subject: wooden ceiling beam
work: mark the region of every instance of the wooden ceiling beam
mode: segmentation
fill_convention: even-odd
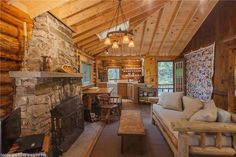
[[[85,11],[91,9],[91,7],[93,7],[99,4],[100,3],[102,3],[102,0],[74,0],[72,1],[67,3],[59,7],[52,9],[51,12],[61,19],[63,20],[67,18],[73,17],[73,16]]]
[[[72,27],[76,27],[77,24],[81,21],[85,21],[87,19],[92,19],[90,18],[98,15],[99,15],[106,10],[107,10],[113,7],[113,3],[115,2],[111,1],[103,1],[103,3],[100,3],[96,6],[94,6],[87,10],[85,10],[82,12],[75,14],[74,15],[67,18],[62,19],[66,22],[66,23]]]
[[[108,17],[109,18],[114,15],[117,8],[118,3],[117,3],[110,1],[105,1],[105,2],[101,4],[103,5],[99,7],[101,8],[95,7],[95,11],[89,10],[91,13],[92,14],[87,13],[83,13],[83,15],[81,18],[77,17],[77,21],[76,19],[73,24],[69,23],[67,24],[69,25],[74,28],[75,28],[82,25],[88,23],[86,22],[91,22],[91,20],[95,21],[100,18],[101,21],[101,19],[108,20],[103,18],[106,17]],[[122,3],[122,8],[130,8],[133,4],[133,2],[131,1],[125,1],[123,2]],[[139,4],[141,4],[140,2]],[[81,14],[79,15],[81,16]]]
[[[98,37],[95,35],[92,36],[83,40],[79,42],[77,42],[77,46],[80,47],[84,46],[85,45],[89,44],[94,41],[98,40]],[[74,42],[76,43],[75,39]]]
[[[150,51],[153,45],[154,39],[160,24],[161,19],[163,12],[164,9],[162,8],[159,12],[156,23],[153,33],[151,38],[151,42],[150,42],[147,54],[149,55],[150,53]]]
[[[144,35],[145,34],[147,21],[144,21],[144,24],[142,32],[140,44],[139,55],[141,55],[142,49],[143,47]]]
[[[103,24],[92,29],[81,33],[76,33],[73,35],[74,41],[75,43],[76,41],[76,43],[81,41],[92,36],[105,30],[110,26],[110,23],[106,23],[104,24]],[[131,18],[139,15],[145,12],[149,11],[149,9],[144,9],[144,7],[141,11],[139,10],[135,10],[129,13],[129,17]],[[164,3],[161,4],[156,6],[155,7],[156,11],[157,10],[163,7],[164,5]],[[121,17],[118,22],[120,24],[122,21]],[[112,25],[115,26],[115,25],[116,24]],[[132,26],[132,23],[131,24]]]
[[[109,48],[111,46],[103,45],[91,51],[92,56],[93,55],[101,51],[103,51]]]
[[[205,2],[209,3],[207,5],[203,5],[201,6],[198,11],[200,12],[200,18],[198,18],[199,22],[197,24],[191,32],[192,34],[188,36],[187,37],[186,42],[181,43],[181,48],[177,51],[176,52],[178,56],[184,49],[190,41],[191,39],[200,27],[207,17],[211,11],[218,2],[218,0],[211,0],[209,1],[204,2],[207,3]],[[205,10],[204,14],[203,16],[202,11],[203,9],[201,7],[208,7],[204,9],[206,9],[206,12]]]
[[[103,41],[101,41],[98,39],[94,41],[87,44],[81,47],[86,50],[87,49],[93,48],[92,47],[97,45],[98,44],[102,42]]]
[[[99,42],[101,41],[98,42],[94,45],[84,50],[87,52],[89,52],[95,49],[100,46],[105,45],[104,42]]]
[[[112,20],[114,15],[114,12],[110,12],[112,13],[104,14],[104,15],[85,23],[85,24],[80,25],[77,27],[75,29],[78,34],[83,32],[88,31],[92,29],[96,29],[97,26],[108,24],[110,26]],[[140,6],[140,3],[134,2],[134,4],[130,3],[125,7],[122,9],[124,9],[124,13],[126,17],[127,20],[129,20],[129,19],[155,7],[157,6],[155,5],[160,5],[160,4],[159,0],[158,2],[154,1],[152,5],[150,7],[150,4],[144,4]],[[119,16],[119,19],[121,20],[120,24],[121,22],[122,24],[123,20],[122,16]],[[113,26],[117,25],[116,24],[115,21]]]
[[[181,0],[176,2],[177,3],[175,7],[174,11],[172,15],[169,23],[166,29],[165,33],[158,49],[157,51],[159,54],[162,47],[164,42],[165,42],[166,38],[169,33],[174,22],[177,16],[181,5],[183,1],[184,0]]]
[[[200,0],[193,11],[192,9],[192,11],[189,15],[183,26],[180,31],[179,34],[178,34],[176,39],[175,40],[168,53],[169,55],[171,53],[173,49],[176,45],[177,43],[184,33],[183,33],[189,25],[191,21],[191,20],[194,16],[198,10],[201,5],[200,5],[201,3],[200,4]]]
[[[134,28],[138,25],[143,22],[150,16],[156,12],[158,10],[155,8],[154,8],[149,11],[143,13],[137,16],[130,19],[130,24],[131,22],[130,27],[133,28]],[[160,8],[158,8],[158,9],[162,9],[164,6]]]

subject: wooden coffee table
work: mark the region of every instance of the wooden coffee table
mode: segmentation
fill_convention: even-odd
[[[141,115],[141,112],[138,110],[122,110],[120,120],[118,131],[118,136],[121,136],[121,153],[125,152],[124,151],[124,138],[128,136],[136,136],[140,138],[140,144],[144,144],[143,140],[145,135],[145,131]],[[141,153],[143,153],[143,146],[141,146]]]

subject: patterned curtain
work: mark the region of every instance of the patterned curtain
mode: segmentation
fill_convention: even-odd
[[[214,71],[214,52],[215,44],[213,44],[209,46],[189,53],[185,55],[186,63],[186,94],[191,97],[198,98],[202,101],[209,101],[211,98],[213,90],[213,86],[212,79]]]

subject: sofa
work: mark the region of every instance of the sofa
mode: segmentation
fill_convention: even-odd
[[[180,111],[171,109],[167,109],[158,103],[152,105],[151,109],[152,117],[152,123],[158,126],[163,135],[170,147],[175,157],[188,157],[190,154],[209,155],[217,156],[215,155],[232,156],[236,156],[236,115],[232,113],[228,113],[231,117],[231,123],[214,122],[194,121],[186,120],[183,115],[184,111]],[[220,108],[216,111],[221,112]]]

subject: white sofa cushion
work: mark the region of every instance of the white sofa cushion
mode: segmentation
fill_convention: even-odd
[[[160,103],[164,108],[178,111],[182,111],[183,109],[182,101],[183,93],[184,92],[176,92],[170,93],[164,92],[166,93],[162,93],[160,100]]]
[[[175,121],[175,120],[183,118],[183,112],[171,110],[166,109],[161,106],[157,104],[154,104],[152,109],[154,114],[160,116],[166,126],[169,130],[175,137],[178,141],[178,132],[173,130],[171,126],[171,122]],[[216,140],[216,135],[214,134],[207,134],[206,137],[206,146],[215,146],[216,143],[215,138]],[[194,146],[198,146],[199,144],[199,140],[200,136],[198,134],[190,133],[189,132],[190,138],[190,145]],[[222,146],[228,147],[232,147],[232,137],[222,136]]]
[[[210,102],[204,103],[204,108],[195,113],[190,119],[190,121],[200,121],[211,122],[215,122],[217,118],[217,108],[213,100],[208,101]]]
[[[198,99],[197,98],[193,98],[185,96],[183,96],[183,107],[184,105],[183,117],[188,120],[190,119],[193,114],[200,110],[203,106],[202,102]]]
[[[228,112],[222,109],[218,108],[217,109],[217,122],[227,123],[231,123],[232,122],[231,119],[231,114]],[[233,134],[229,133],[224,133],[225,136],[230,136]]]

